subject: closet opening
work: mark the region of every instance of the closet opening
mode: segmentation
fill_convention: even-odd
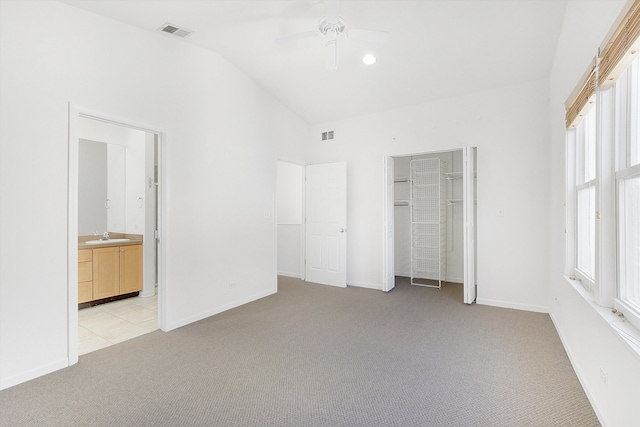
[[[408,283],[412,286],[436,288],[461,286],[465,304],[474,302],[476,295],[476,238],[476,173],[475,148],[471,147],[448,151],[394,156],[385,158],[385,267],[384,290],[389,291],[395,286],[396,281]]]

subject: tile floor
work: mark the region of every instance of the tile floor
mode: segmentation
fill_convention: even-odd
[[[86,308],[79,310],[79,333],[78,354],[82,355],[150,332],[158,329],[157,304],[157,294],[152,297],[134,297]]]

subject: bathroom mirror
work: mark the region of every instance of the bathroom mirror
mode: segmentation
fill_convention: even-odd
[[[101,235],[106,231],[124,233],[126,228],[125,219],[126,163],[126,146],[83,139],[79,139],[78,196],[78,232],[79,236],[96,234]]]

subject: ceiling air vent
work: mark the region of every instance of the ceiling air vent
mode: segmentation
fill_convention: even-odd
[[[183,38],[184,38],[190,35],[193,31],[185,29],[169,23],[165,23],[157,30],[166,33]]]
[[[334,135],[334,131],[325,131],[327,132],[322,132],[321,138],[323,142],[324,141],[334,140],[335,136]]]

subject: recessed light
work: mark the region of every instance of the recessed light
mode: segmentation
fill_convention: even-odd
[[[376,61],[376,57],[371,54],[368,54],[364,56],[362,60],[364,64],[369,65],[371,65],[375,63]]]

